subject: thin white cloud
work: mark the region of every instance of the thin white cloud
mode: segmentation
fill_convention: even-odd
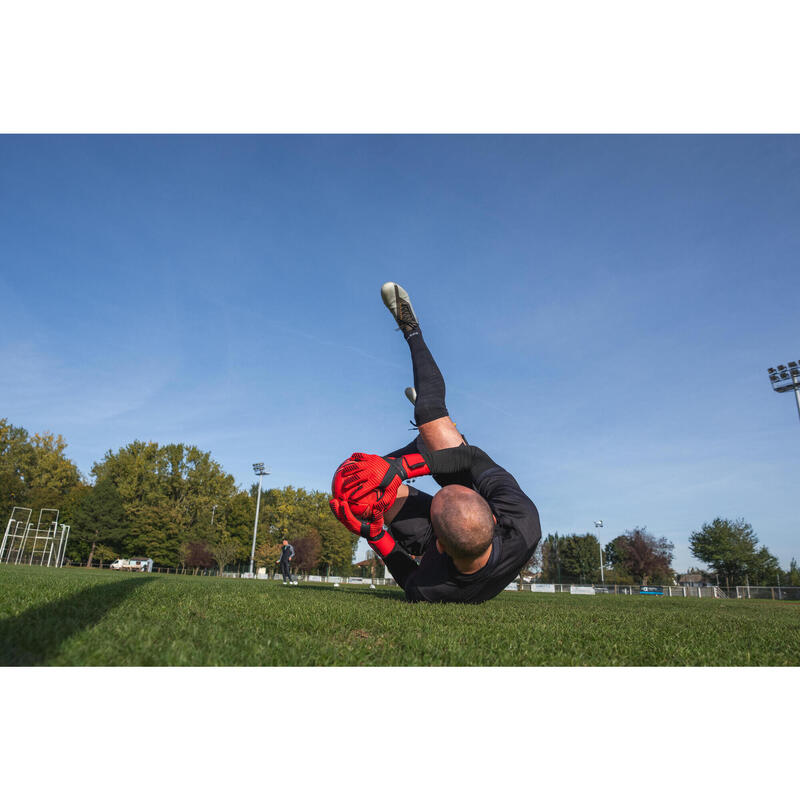
[[[162,391],[169,381],[170,373],[165,364],[148,361],[109,363],[89,367],[79,364],[67,364],[43,353],[29,341],[4,346],[0,351],[0,370],[4,376],[2,396],[5,414],[22,424],[29,418],[47,418],[47,428],[69,425],[93,425],[118,418],[143,407]]]

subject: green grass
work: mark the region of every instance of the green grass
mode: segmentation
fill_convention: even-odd
[[[800,604],[786,602],[615,596],[576,596],[508,592],[481,606],[406,604],[399,590],[350,586],[337,588],[323,584],[286,587],[276,582],[175,576],[133,575],[90,570],[3,566],[0,570],[0,665],[484,665],[800,665]]]

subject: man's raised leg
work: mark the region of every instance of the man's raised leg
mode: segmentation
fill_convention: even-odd
[[[408,344],[411,356],[416,396],[414,406],[416,423],[423,442],[428,449],[434,451],[459,446],[464,440],[449,415],[445,401],[446,388],[444,378],[426,344],[407,292],[396,283],[389,282],[384,284],[381,290],[382,299],[394,317]]]

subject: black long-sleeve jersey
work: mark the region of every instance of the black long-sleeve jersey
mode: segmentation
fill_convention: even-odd
[[[438,551],[429,518],[412,521],[418,525],[427,525],[421,562],[419,566],[403,552],[392,552],[385,560],[388,569],[405,591],[407,599],[413,601],[481,603],[497,595],[515,578],[521,568],[531,557],[541,537],[541,529],[538,511],[510,473],[496,464],[479,447],[464,446],[425,454],[434,476],[441,483],[449,483],[449,475],[470,473],[472,486],[488,503],[496,519],[489,561],[476,572],[469,574],[460,573],[449,556]]]

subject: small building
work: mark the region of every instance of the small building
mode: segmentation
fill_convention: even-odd
[[[705,574],[700,572],[690,572],[688,573],[678,575],[677,580],[678,585],[682,587],[704,587],[713,585]]]
[[[352,564],[352,575],[361,578],[384,578],[385,567],[381,560],[369,557],[363,560]]]

